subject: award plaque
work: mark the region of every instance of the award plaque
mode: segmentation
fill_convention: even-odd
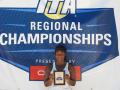
[[[54,85],[65,85],[65,72],[63,71],[54,71]]]

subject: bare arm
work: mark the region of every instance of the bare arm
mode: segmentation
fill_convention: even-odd
[[[76,74],[75,76],[75,69],[74,68],[70,63],[68,68],[70,73],[70,76],[66,75],[67,83],[72,86],[75,86],[76,82],[76,76],[75,78]]]
[[[53,75],[50,74],[52,67],[52,65],[50,64],[46,67],[45,74],[44,85],[47,87],[52,85],[53,79]]]

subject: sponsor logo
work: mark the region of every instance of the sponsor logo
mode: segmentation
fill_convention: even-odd
[[[39,81],[44,80],[44,78],[46,66],[31,66],[30,69],[30,80],[32,81],[39,80],[41,80]]]

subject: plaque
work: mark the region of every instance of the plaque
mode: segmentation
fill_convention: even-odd
[[[65,85],[65,72],[63,71],[54,71],[54,85]]]

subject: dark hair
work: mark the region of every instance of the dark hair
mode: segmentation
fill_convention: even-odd
[[[65,62],[67,62],[67,50],[65,46],[60,44],[56,46],[55,51],[55,55],[56,53],[56,52],[60,50],[61,51],[65,53]]]
[[[64,45],[58,44],[60,45],[57,45],[55,49],[55,53],[60,50],[60,51],[64,51],[62,52],[66,53],[66,47]]]

